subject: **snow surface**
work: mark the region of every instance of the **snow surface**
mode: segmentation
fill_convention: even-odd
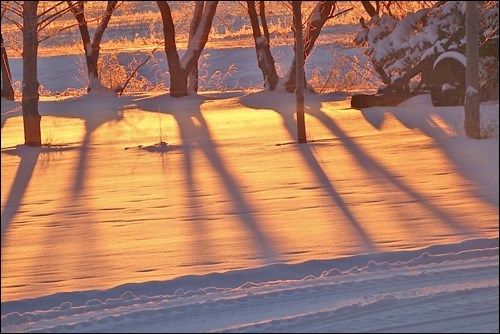
[[[27,331],[68,332],[347,332],[497,332],[499,319],[498,292],[498,238],[470,240],[462,243],[431,247],[418,251],[406,251],[357,256],[328,261],[312,261],[295,265],[273,265],[261,268],[200,276],[190,276],[167,282],[157,282],[121,286],[111,290],[57,295],[22,303],[6,303],[2,305],[2,332]]]
[[[306,95],[306,127],[309,144],[296,144],[295,99],[290,93],[241,90],[205,93],[178,99],[161,94],[137,94],[118,97],[103,91],[79,97],[45,98],[40,102],[43,141],[52,144],[41,149],[24,147],[20,103],[2,100],[1,146],[2,260],[1,288],[2,332],[190,332],[195,331],[270,332],[499,332],[498,258],[499,174],[498,101],[481,104],[481,120],[491,139],[469,140],[463,132],[463,107],[433,107],[428,95],[417,96],[396,107],[377,107],[360,110],[351,109],[347,93]],[[58,91],[66,89],[68,82],[42,60],[40,81]],[[58,70],[75,66],[72,57],[59,57]],[[239,72],[260,75],[256,65]],[[214,49],[211,59],[223,59]]]

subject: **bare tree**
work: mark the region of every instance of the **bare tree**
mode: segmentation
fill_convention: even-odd
[[[157,1],[158,6],[162,17],[165,45],[165,49],[170,75],[170,95],[174,97],[181,97],[196,92],[198,77],[194,78],[197,68],[199,58],[206,44],[218,3],[218,1],[201,1],[197,2],[191,24],[187,50],[181,59],[178,54],[176,45],[174,24],[170,7],[166,1]],[[188,86],[188,78],[191,82]]]
[[[328,19],[332,18],[336,7],[336,1],[321,1],[313,10],[307,23],[307,28],[303,40],[303,61],[305,62],[313,49],[315,42],[319,36],[322,28]],[[291,92],[295,91],[296,85],[296,72],[297,67],[295,64],[296,58],[294,58],[291,65],[288,73],[285,77],[285,87],[288,92]]]
[[[270,50],[270,37],[268,27],[265,18],[265,8],[264,1],[260,1],[259,6],[260,12],[260,25],[255,7],[255,1],[247,1],[248,12],[252,26],[252,30],[254,38],[259,67],[263,74],[266,88],[273,90],[275,89],[279,80],[275,67],[275,62]],[[320,1],[315,7],[309,17],[306,24],[306,31],[303,35],[303,62],[305,62],[313,49],[315,43],[321,32],[322,28],[329,18],[334,18],[333,14],[336,8],[336,1]],[[284,86],[288,92],[294,92],[296,87],[296,57],[294,57],[288,72],[284,78]],[[261,24],[264,35],[261,33]],[[292,0],[292,8],[295,6]]]
[[[41,135],[40,124],[41,118],[38,111],[39,92],[38,94],[39,84],[37,77],[37,62],[38,44],[37,25],[38,19],[37,15],[38,1],[24,1],[22,10],[23,24],[23,80],[22,101],[24,132],[25,144],[32,146],[41,146]]]
[[[11,1],[7,6],[1,7],[10,13],[2,18],[16,26],[22,31],[23,41],[22,55],[23,57],[23,79],[22,100],[24,135],[26,145],[35,146],[41,146],[41,132],[40,125],[41,117],[38,111],[39,91],[39,85],[37,73],[37,66],[38,46],[41,41],[46,39],[53,35],[53,31],[43,36],[44,30],[55,20],[68,12],[69,8],[64,5],[65,1],[47,1],[43,2],[37,1]]]
[[[93,89],[100,89],[102,86],[99,77],[98,66],[97,66],[100,50],[100,45],[102,38],[111,18],[113,12],[117,5],[118,1],[107,1],[107,7],[105,12],[102,16],[92,39],[91,39],[88,27],[88,23],[85,16],[84,7],[85,1],[67,1],[68,6],[75,17],[77,21],[84,49],[88,75],[88,86],[87,91],[91,91]]]
[[[466,69],[466,80],[465,115],[465,121],[464,125],[467,136],[478,139],[481,138],[480,124],[479,81],[479,24],[478,5],[476,1],[467,1],[466,4],[466,56],[467,60]]]
[[[190,26],[188,39],[190,40],[193,39],[200,24],[201,19],[203,14],[204,5],[202,1],[196,1],[192,20]],[[193,92],[197,92],[199,87],[198,78],[199,80],[198,62],[196,62],[192,70],[188,76],[188,91]]]
[[[258,65],[264,75],[265,88],[272,91],[276,88],[278,81],[278,77],[275,66],[275,62],[270,50],[270,46],[269,41],[270,37],[269,32],[265,18],[265,8],[264,1],[259,1],[261,6],[259,6],[261,22],[262,23],[264,35],[262,35],[255,7],[255,1],[247,1],[248,12],[251,23],[254,41],[257,55]]]

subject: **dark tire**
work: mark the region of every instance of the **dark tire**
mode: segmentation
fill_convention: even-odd
[[[435,67],[432,73],[431,84],[431,97],[434,106],[456,106],[464,104],[465,90],[465,74],[466,70],[463,64],[459,61],[453,58],[447,58],[440,61]]]

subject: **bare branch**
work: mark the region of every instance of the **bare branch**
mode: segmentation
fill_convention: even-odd
[[[328,19],[332,19],[346,13],[347,12],[351,11],[355,8],[353,7],[352,7],[335,14],[332,13],[328,18]]]
[[[259,12],[261,19],[261,23],[263,27],[263,29],[264,35],[268,42],[269,44],[270,40],[270,35],[265,15],[265,5],[264,1],[259,1]]]
[[[141,64],[137,66],[129,77],[124,84],[123,87],[117,90],[116,89],[116,93],[119,93],[120,97],[122,95],[125,89],[129,82],[137,72],[139,68],[146,64],[151,58],[154,54],[154,53],[158,48],[164,44],[164,42],[161,42],[153,49],[149,55]]]
[[[111,18],[112,14],[116,7],[118,1],[108,1],[106,10],[105,14],[104,14],[101,22],[97,28],[95,32],[94,37],[92,42],[92,46],[93,48],[97,48],[98,47],[100,43],[105,30]]]

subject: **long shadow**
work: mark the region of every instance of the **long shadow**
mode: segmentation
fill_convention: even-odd
[[[368,173],[383,177],[387,181],[391,183],[397,188],[408,195],[416,201],[432,214],[440,221],[462,234],[470,235],[472,231],[464,226],[445,211],[437,206],[428,201],[426,197],[403,182],[395,175],[385,168],[381,166],[378,162],[362,149],[329,117],[322,111],[320,105],[311,108],[310,114],[319,120],[343,143],[345,147],[349,149],[352,155],[359,165],[363,167]]]
[[[93,256],[92,253],[105,254],[104,250],[97,251],[104,244],[100,240],[102,236],[97,229],[92,207],[85,203],[85,199],[89,198],[86,189],[86,184],[89,179],[88,173],[91,167],[89,163],[93,145],[92,136],[97,129],[108,122],[118,121],[123,118],[122,111],[128,100],[105,94],[90,94],[62,101],[41,103],[41,113],[62,118],[74,118],[84,120],[84,137],[75,145],[71,145],[73,149],[78,150],[78,156],[67,187],[64,191],[62,200],[56,214],[49,224],[58,230],[65,229],[64,233],[57,233],[58,237],[54,239],[53,233],[44,233],[41,238],[41,243],[47,245],[71,243],[74,251],[72,255],[58,253],[57,248],[44,247],[38,257],[51,260],[49,270],[39,268],[33,263],[31,276],[36,277],[43,274],[49,282],[43,284],[57,284],[60,279],[59,272],[73,272],[72,278],[67,278],[68,281],[76,281],[82,279],[93,279],[106,276],[107,262],[105,256]],[[35,282],[40,283],[37,277]]]
[[[214,170],[220,178],[235,210],[234,212],[249,233],[263,260],[277,261],[279,257],[264,232],[262,232],[259,221],[255,215],[256,210],[251,206],[250,202],[241,191],[241,188],[233,175],[226,166],[215,144],[206,121],[201,112],[201,106],[205,100],[202,96],[177,99],[168,97],[163,97],[147,100],[137,101],[138,107],[143,110],[154,112],[158,112],[161,105],[164,110],[166,104],[172,108],[165,112],[173,115],[178,124],[181,135],[185,166],[188,191],[193,191],[196,197],[196,183],[194,179],[195,170],[193,167],[193,148],[195,147],[202,151]],[[193,212],[194,215],[200,212]],[[198,203],[192,203],[196,206]]]
[[[2,97],[1,100],[1,128],[2,130],[7,120],[8,119],[12,117],[21,116],[22,114],[22,109],[21,102],[17,101],[11,101],[6,99]]]
[[[417,202],[442,223],[453,229],[463,235],[473,235],[473,231],[458,221],[446,211],[430,202],[427,197],[421,194],[402,181],[390,171],[382,166],[358,145],[327,115],[321,109],[321,103],[317,97],[313,96],[306,100],[307,114],[314,117],[320,121],[334,136],[338,138],[351,153],[353,157],[366,172],[382,178],[409,196]],[[293,138],[296,138],[296,123],[294,117],[294,108],[282,109],[272,109],[272,105],[266,105],[265,98],[258,99],[254,96],[243,99],[245,105],[252,108],[260,108],[271,109],[278,113],[283,117],[284,123]],[[343,201],[337,202],[337,198],[338,194],[332,193],[328,188],[334,188],[329,181],[314,157],[309,157],[305,148],[301,150],[304,158],[315,173],[318,180],[327,179],[326,188],[332,198],[340,207],[345,206]],[[360,224],[355,220],[350,220],[357,231],[363,231]],[[364,239],[363,232],[359,236]],[[354,217],[350,214],[345,217]],[[289,100],[293,100],[292,95]]]
[[[69,118],[75,118],[84,120],[85,124],[85,131],[80,148],[79,159],[72,192],[73,196],[77,196],[83,189],[88,169],[88,159],[91,148],[91,136],[102,125],[109,122],[122,120],[123,116],[122,112],[130,101],[129,97],[117,97],[111,93],[106,94],[92,93],[86,95],[61,101],[53,102],[44,102],[40,103],[40,114]]]
[[[464,154],[464,149],[463,145],[460,150],[454,149],[455,145],[448,146],[451,135],[443,129],[442,124],[451,129],[458,127],[456,115],[460,113],[441,113],[439,108],[433,107],[429,97],[424,95],[419,97],[420,104],[416,104],[412,106],[386,107],[379,107],[360,109],[363,116],[375,129],[380,129],[384,121],[385,115],[389,114],[393,116],[403,125],[409,129],[418,129],[437,143],[446,157],[453,163],[457,170],[463,177],[476,183],[480,183],[482,187],[491,188],[491,183],[485,183],[480,179],[474,178],[474,172],[469,169],[470,164],[466,164],[468,158]],[[496,180],[495,184],[497,188],[487,194],[476,191],[476,195],[484,199],[493,205],[499,206],[498,187],[498,170],[497,168]],[[498,161],[498,150],[490,154],[481,156],[481,162],[487,160],[492,163]],[[466,138],[453,138],[454,141],[463,140],[469,145],[477,145],[478,141],[473,141]],[[441,124],[437,124],[434,116],[440,119]],[[418,118],[413,114],[418,113]],[[464,157],[461,162],[460,157]]]
[[[89,150],[90,138],[93,132],[104,123],[122,118],[121,111],[123,106],[128,100],[124,99],[120,100],[114,96],[106,95],[92,95],[88,94],[81,97],[68,99],[63,101],[53,102],[40,102],[39,107],[41,115],[50,115],[71,118],[80,118],[85,120],[85,135],[80,150],[80,156],[72,194],[76,195],[82,190],[85,177],[88,168],[87,163]],[[30,148],[26,147],[20,152],[18,148],[2,152],[20,155],[21,161],[13,184],[1,215],[2,219],[2,227],[1,232],[3,237],[4,232],[18,211],[21,201],[31,177],[42,148]],[[12,115],[5,115],[2,112],[2,123]],[[97,106],[101,105],[101,110],[90,110]],[[21,116],[16,111],[15,116]]]
[[[89,168],[89,154],[91,150],[91,138],[94,131],[107,122],[119,120],[122,118],[121,111],[128,99],[119,99],[115,96],[109,95],[91,94],[76,98],[72,98],[62,101],[40,101],[39,106],[41,117],[48,116],[81,119],[85,122],[85,131],[82,141],[77,143],[68,143],[61,148],[41,148],[33,149],[36,154],[30,152],[23,152],[20,165],[12,187],[2,213],[2,237],[18,211],[23,196],[38,160],[39,153],[56,151],[73,150],[79,150],[77,162],[74,167],[72,182],[64,194],[58,215],[54,215],[54,220],[50,222],[48,226],[58,227],[59,232],[62,227],[66,232],[58,233],[59,237],[55,239],[53,233],[45,233],[40,236],[40,243],[44,245],[64,244],[64,239],[75,238],[74,246],[79,248],[78,254],[82,254],[79,260],[69,262],[78,267],[72,268],[77,276],[86,275],[86,266],[93,268],[98,267],[102,276],[106,273],[102,270],[106,265],[97,263],[95,258],[86,256],[90,247],[94,248],[100,244],[94,240],[99,236],[91,219],[92,211],[81,205]],[[28,267],[33,269],[30,276],[34,278],[33,284],[58,284],[60,277],[54,278],[54,282],[43,283],[41,274],[50,276],[59,271],[58,266],[65,262],[59,259],[65,255],[58,253],[57,247],[44,247],[36,259],[49,259],[49,263],[40,268],[39,263],[33,263]],[[79,216],[83,224],[76,223],[73,230],[72,221]]]
[[[194,230],[194,235],[207,235],[207,231],[205,219],[197,219],[200,217],[204,217],[205,214],[200,200],[199,199],[201,195],[196,185],[195,176],[195,171],[193,167],[194,162],[193,159],[194,147],[197,143],[192,138],[187,128],[192,129],[193,127],[192,121],[189,116],[182,114],[176,117],[177,124],[185,124],[185,126],[180,127],[180,132],[183,150],[184,168],[187,186],[187,190],[188,206],[191,211],[189,221],[190,219],[190,225]],[[210,256],[212,248],[206,238],[202,237],[192,241],[197,246],[192,248],[202,251],[197,253],[194,255],[202,260],[198,262],[206,263],[206,258],[212,258]]]
[[[351,211],[348,206],[337,191],[335,189],[329,178],[317,160],[308,144],[297,144],[298,149],[309,168],[314,174],[318,182],[328,194],[334,205],[340,209],[342,213],[348,220],[353,228],[356,232],[363,245],[367,251],[372,252],[376,251],[377,247],[373,241],[363,228],[361,224]],[[295,109],[293,108],[276,108],[274,109],[270,106],[265,107],[266,102],[262,103],[255,103],[256,101],[253,97],[249,98],[245,97],[241,100],[247,107],[254,108],[264,108],[268,109],[270,108],[276,112],[282,117],[284,125],[292,138],[297,138],[297,125],[294,117]],[[267,101],[263,97],[260,101]],[[293,95],[290,94],[290,98],[293,99]]]
[[[18,147],[7,151],[3,151],[2,154],[8,154],[19,155],[21,159],[18,169],[7,199],[1,213],[1,236],[3,241],[4,232],[5,232],[18,212],[22,202],[24,195],[32,177],[38,159],[42,149],[38,147]]]

